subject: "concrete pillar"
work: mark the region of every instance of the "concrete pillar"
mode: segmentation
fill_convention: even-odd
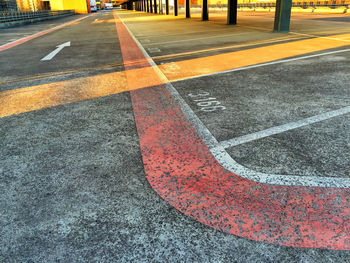
[[[276,32],[289,32],[290,24],[290,20],[292,4],[292,0],[276,0],[276,9],[275,13],[274,30]]]
[[[129,2],[131,1],[127,2],[127,9],[129,10],[133,10],[133,2]]]
[[[153,7],[152,0],[149,0],[150,8],[150,13],[153,13]]]
[[[208,12],[208,0],[202,0],[202,21],[207,21],[209,19]]]
[[[174,16],[178,16],[178,0],[174,0]]]
[[[186,17],[186,18],[190,18],[191,16],[190,7],[191,9],[191,0],[185,0]]]
[[[157,13],[157,0],[154,0],[154,13]]]
[[[237,0],[228,0],[227,18],[227,24],[237,24]]]
[[[169,15],[169,0],[166,0],[165,5],[166,3],[166,15]]]

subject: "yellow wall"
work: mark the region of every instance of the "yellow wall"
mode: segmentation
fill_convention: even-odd
[[[51,10],[64,10],[64,8],[63,1],[61,0],[50,0],[50,4]]]
[[[87,2],[86,0],[50,0],[51,11],[52,10],[75,10],[76,13],[88,13]]]

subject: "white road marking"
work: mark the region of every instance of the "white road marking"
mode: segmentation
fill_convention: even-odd
[[[214,38],[229,37],[229,36],[233,37],[241,35],[250,34],[250,32],[246,32],[248,33],[235,34],[231,34],[217,35],[212,36],[204,37],[197,38],[185,39],[171,41],[159,42],[155,42],[151,44],[154,44],[158,45],[169,44],[183,42],[193,41],[207,39]]]
[[[98,21],[100,19],[96,19],[93,21]]]
[[[224,168],[240,176],[256,182],[279,185],[294,186],[334,187],[339,188],[350,188],[350,178],[332,178],[326,177],[304,176],[269,174],[254,171],[243,166],[236,162],[217,141],[216,139],[184,100],[164,74],[157,66],[153,59],[148,54],[143,47],[126,25],[121,18],[121,21],[150,64],[165,83],[166,87],[180,107],[188,119],[194,126],[200,136],[208,147],[215,158]]]
[[[147,34],[147,37],[160,37],[158,36],[164,37],[180,35],[182,36],[185,35],[197,33],[207,33],[211,32],[216,33],[223,31],[229,31],[226,29],[219,29],[217,30],[212,30],[206,31],[204,30],[192,31],[180,33],[170,34],[166,34],[158,35],[160,34],[155,35],[151,35]],[[143,35],[137,35],[137,37],[141,37],[145,35]]]
[[[23,37],[12,42],[2,45],[0,45],[0,48],[9,44],[11,44],[15,42],[20,41],[26,38],[26,36],[35,36],[35,35],[40,33],[44,33],[49,30],[56,30],[56,28],[62,27],[61,28],[66,26],[72,23],[80,21],[87,18],[91,16],[90,14],[84,17],[73,20],[69,22],[64,23],[48,29],[46,29],[42,31],[36,32],[29,35],[23,35],[23,33],[15,33],[15,34],[23,36]],[[51,32],[53,31],[49,31]]]
[[[292,32],[289,32],[289,33],[297,35],[307,36],[309,37],[320,38],[332,40],[342,41],[346,42],[350,42],[350,40],[348,40],[340,38],[327,37],[323,36],[314,35],[310,34],[307,34],[295,32],[290,31]]]
[[[224,141],[219,142],[219,145],[223,147],[223,148],[227,148],[235,146],[263,138],[281,133],[298,128],[309,125],[326,120],[339,116],[350,113],[350,106],[347,107],[317,115],[312,117],[306,118],[295,122],[291,122],[283,125],[273,127],[257,132],[238,137]]]
[[[280,38],[276,38],[272,40],[263,41],[250,43],[248,44],[240,44],[227,46],[211,48],[194,51],[185,52],[172,54],[170,55],[165,55],[153,57],[155,59],[159,59],[175,57],[179,56],[190,55],[201,53],[230,49],[232,49],[244,47],[250,47],[259,45],[277,43],[286,41],[291,40],[299,40],[309,38],[307,37],[284,37]]]
[[[58,45],[56,49],[40,60],[42,61],[46,61],[50,60],[56,55],[65,47],[69,47],[71,42],[69,41],[67,42],[66,42],[60,45]]]
[[[158,53],[162,51],[160,49],[156,47],[151,47],[153,48],[148,48],[148,51],[152,53]]]

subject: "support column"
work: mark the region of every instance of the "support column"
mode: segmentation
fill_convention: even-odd
[[[157,0],[154,0],[154,12],[156,15],[157,11]]]
[[[146,5],[147,13],[151,12],[150,11],[149,4],[149,0],[146,0]]]
[[[166,0],[165,5],[166,3],[166,15],[169,15],[169,0]]]
[[[162,0],[159,0],[159,14],[163,14],[163,5]]]
[[[174,0],[174,16],[178,16],[178,0]]]
[[[186,17],[186,18],[190,18],[191,17],[190,13],[192,12],[190,12],[191,4],[191,0],[185,0]]]
[[[228,0],[227,18],[227,24],[237,24],[237,0]]]
[[[208,14],[208,0],[202,0],[202,21],[207,21],[209,19]]]
[[[276,9],[275,14],[274,31],[277,32],[289,32],[290,24],[290,20],[292,4],[292,0],[276,0]]]
[[[127,2],[127,9],[129,10],[133,10],[133,2]]]
[[[149,0],[150,8],[150,13],[153,13],[153,9],[152,0]]]

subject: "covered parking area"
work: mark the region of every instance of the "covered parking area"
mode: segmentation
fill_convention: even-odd
[[[276,4],[274,26],[273,31],[278,32],[288,32],[290,27],[290,20],[292,5],[292,0],[276,0]],[[149,13],[158,13],[163,14],[163,2],[158,0],[137,0],[126,2],[122,5],[124,9],[131,10],[141,11]],[[237,24],[237,20],[238,0],[227,0],[227,25],[233,25]],[[209,20],[209,11],[208,0],[201,0],[201,19],[205,21]],[[185,12],[186,18],[191,18],[191,0],[184,0]],[[178,17],[179,13],[179,0],[173,0],[173,15]],[[165,14],[170,16],[170,7],[169,0],[165,0]]]

